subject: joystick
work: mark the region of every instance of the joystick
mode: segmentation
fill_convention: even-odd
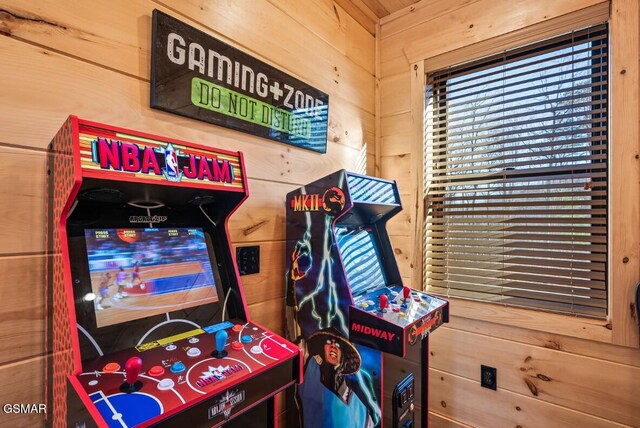
[[[143,384],[138,378],[142,365],[142,360],[138,357],[131,357],[126,361],[125,368],[126,381],[120,386],[120,391],[126,393],[132,393],[138,391],[142,388]]]
[[[215,335],[215,342],[216,350],[211,353],[212,357],[217,358],[223,358],[227,356],[227,351],[224,350],[228,337],[228,333],[224,330],[218,330]]]
[[[409,287],[405,286],[403,288],[403,295],[405,303],[406,301],[409,297],[411,292],[411,289]]]
[[[381,294],[379,297],[379,310],[377,311],[384,313],[386,312],[386,308],[388,303],[388,298],[386,294]]]

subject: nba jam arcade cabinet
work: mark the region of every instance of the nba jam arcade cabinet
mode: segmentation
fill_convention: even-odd
[[[69,117],[50,145],[49,163],[51,204],[48,208],[48,235],[47,306],[51,319],[47,344],[54,357],[47,370],[48,425],[57,427],[210,426],[277,426],[274,394],[301,380],[300,348],[250,320],[227,228],[228,218],[248,196],[242,153],[214,149]]]
[[[287,194],[287,286],[286,293],[290,338],[305,344],[304,382],[298,386],[286,410],[299,409],[299,413],[289,421],[306,427],[424,427],[427,423],[428,334],[448,320],[448,302],[403,286],[386,228],[387,221],[402,209],[395,182],[355,174],[341,170]],[[401,370],[411,366],[405,359],[412,360],[419,369],[415,373],[403,374]]]

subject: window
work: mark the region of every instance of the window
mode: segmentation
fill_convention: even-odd
[[[607,27],[603,25],[575,32],[534,45],[428,74],[425,116],[425,280],[430,292],[443,295],[604,318],[607,314],[607,104],[608,100]]]

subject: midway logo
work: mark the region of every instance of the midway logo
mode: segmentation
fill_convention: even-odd
[[[379,329],[366,326],[353,322],[351,326],[351,331],[375,337],[389,341],[393,340],[396,334],[392,333]]]

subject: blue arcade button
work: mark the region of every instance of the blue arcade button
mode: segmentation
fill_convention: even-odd
[[[170,367],[170,371],[175,374],[183,372],[186,370],[186,366],[181,362],[176,362]]]
[[[252,340],[251,336],[247,335],[245,335],[241,337],[241,342],[244,343],[251,343],[252,341]]]

